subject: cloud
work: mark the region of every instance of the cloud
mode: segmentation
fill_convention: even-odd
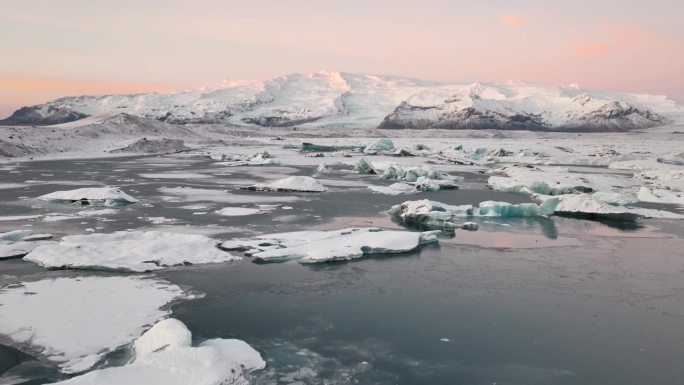
[[[530,21],[525,17],[520,15],[512,14],[505,14],[501,16],[501,20],[504,24],[512,26],[519,26],[527,24]]]
[[[598,43],[577,44],[573,45],[574,51],[582,55],[589,56],[598,55],[606,53],[610,51],[613,45],[606,43],[596,42]]]

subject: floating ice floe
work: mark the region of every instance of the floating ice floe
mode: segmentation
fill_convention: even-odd
[[[235,167],[236,166],[277,166],[281,164],[278,160],[272,158],[268,152],[265,151],[254,155],[235,155],[215,154],[211,155],[212,159],[218,160],[222,160],[222,162],[216,165]]]
[[[39,246],[23,258],[48,268],[69,268],[103,270],[116,270],[138,272],[143,272],[161,269],[166,267],[208,263],[218,263],[242,259],[217,248],[217,241],[203,235],[150,231],[120,231],[114,233],[64,236],[58,244]]]
[[[103,204],[107,205],[128,204],[137,202],[139,201],[116,187],[100,187],[98,188],[83,188],[72,190],[58,191],[38,197],[38,199],[49,201],[80,202],[84,204]]]
[[[401,182],[386,186],[368,186],[368,189],[373,192],[388,195],[394,195],[409,194],[418,192],[415,186],[406,183]]]
[[[452,229],[473,227],[468,224],[458,225],[457,221],[466,218],[479,216],[484,217],[530,217],[547,216],[553,214],[559,199],[549,199],[541,205],[530,203],[512,204],[505,202],[488,201],[480,203],[477,207],[470,205],[462,205],[456,206],[428,200],[407,201],[399,205],[395,205],[389,210],[389,214],[406,226],[433,229]]]
[[[557,195],[598,191],[610,191],[616,188],[630,188],[639,184],[627,178],[613,175],[570,172],[566,169],[550,168],[542,169],[534,167],[507,166],[502,168],[490,171],[491,176],[488,180],[489,187],[497,191],[514,192],[521,192],[530,194]]]
[[[646,186],[640,188],[637,196],[640,201],[646,202],[668,204],[673,204],[684,205],[684,191],[660,188],[650,187],[644,187]]]
[[[167,315],[166,305],[175,300],[195,298],[194,296],[163,280],[132,276],[113,277],[88,277],[47,279],[6,286],[0,289],[0,333],[15,346],[58,365],[63,373],[78,373],[91,368],[106,354],[129,343],[140,335],[147,325],[153,324]]]
[[[216,211],[217,214],[224,216],[243,216],[259,214],[266,212],[259,208],[232,207],[226,207]]]
[[[388,155],[395,151],[395,146],[391,139],[384,138],[378,140],[378,141],[369,145],[364,148],[363,153],[371,155]]]
[[[106,209],[86,210],[82,210],[76,213],[80,216],[90,217],[93,216],[110,215],[117,214],[119,210],[115,209],[108,208]]]
[[[625,206],[632,205],[638,203],[640,199],[634,194],[627,192],[623,193],[617,192],[596,192],[592,194],[592,198],[599,201],[615,206]]]
[[[192,334],[182,322],[170,317],[156,324],[132,344],[134,356],[133,361],[123,366],[100,369],[57,383],[63,385],[119,385],[126,384],[165,385],[249,385],[248,375],[251,371],[265,369],[266,363],[258,352],[244,341],[233,339],[212,339],[202,342],[196,347],[192,347]]]
[[[257,184],[243,188],[254,191],[294,192],[323,192],[327,191],[326,187],[319,183],[315,178],[307,176],[291,176],[265,184]]]
[[[437,241],[436,234],[429,232],[421,233],[417,232],[395,231],[384,230],[379,228],[350,228],[336,231],[307,231],[273,234],[260,236],[255,239],[241,240],[234,240],[222,243],[221,247],[228,250],[246,250],[247,254],[262,262],[277,262],[289,260],[297,260],[301,263],[314,263],[356,259],[375,254],[385,254],[409,252],[414,250],[423,244]]]
[[[210,202],[236,204],[275,202],[292,202],[301,198],[294,196],[265,195],[249,194],[235,194],[224,190],[195,188],[191,187],[159,187],[160,193],[172,195],[162,197],[165,201],[176,202],[182,201],[185,202]]]
[[[27,230],[17,230],[0,234],[0,260],[4,259],[17,258],[23,257],[37,247],[43,245],[54,244],[57,242],[47,241],[53,237],[51,234],[31,234],[31,231]]]
[[[633,220],[640,218],[682,219],[684,219],[684,215],[674,213],[662,210],[630,207],[622,206],[614,206],[598,200],[594,198],[591,194],[567,194],[554,199],[561,199],[555,209],[555,215],[576,217],[594,219]]]

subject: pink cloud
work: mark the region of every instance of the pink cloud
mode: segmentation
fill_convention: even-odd
[[[501,16],[501,20],[504,24],[512,26],[518,26],[527,24],[530,21],[525,17],[520,15],[512,14],[505,14]]]

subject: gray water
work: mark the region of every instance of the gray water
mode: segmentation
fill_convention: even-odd
[[[323,384],[583,384],[681,384],[684,372],[679,362],[684,355],[684,254],[684,225],[676,221],[651,220],[628,224],[553,217],[549,219],[489,219],[480,221],[480,232],[457,231],[455,236],[413,253],[369,258],[352,262],[305,266],[294,263],[256,264],[246,257],[242,262],[172,268],[155,274],[207,294],[203,299],[180,303],[173,308],[173,316],[185,322],[198,340],[209,338],[241,338],[257,348],[268,361],[268,369],[253,376],[256,384],[290,383]],[[530,201],[526,195],[493,192],[485,188],[485,176],[461,172],[465,179],[460,190],[396,197],[372,194],[358,183],[381,184],[377,177],[334,173],[320,177],[345,181],[353,187],[334,187],[324,194],[268,194],[237,190],[242,181],[259,182],[275,173],[311,175],[310,167],[224,168],[202,158],[172,157],[132,157],[106,160],[34,162],[20,165],[12,172],[2,171],[2,183],[24,183],[28,180],[79,181],[116,185],[142,200],[104,221],[99,217],[54,222],[30,221],[0,222],[0,233],[32,224],[31,230],[59,235],[85,233],[90,227],[105,232],[133,228],[163,228],[184,226],[223,239],[268,232],[367,226],[398,228],[382,211],[405,200],[427,198],[451,204],[474,204],[486,200],[502,200],[514,203]],[[221,217],[210,213],[217,208],[242,204],[165,201],[159,186],[226,190],[244,196],[297,197],[297,201],[282,203],[294,208],[245,217]],[[56,190],[82,187],[59,184],[30,183],[23,187],[0,190],[1,216],[76,212],[85,208],[44,203],[31,198]],[[37,384],[58,380],[60,375],[34,358],[9,347],[0,347],[0,372],[18,373]],[[21,260],[0,261],[0,284],[59,275],[91,275],[82,271],[47,271]],[[206,179],[157,179],[140,177],[139,173],[158,173],[167,171],[215,175]],[[178,220],[174,224],[156,226],[143,218],[161,216]],[[181,207],[193,204],[210,205],[207,210],[190,210]],[[124,353],[116,351],[104,365],[115,364]]]

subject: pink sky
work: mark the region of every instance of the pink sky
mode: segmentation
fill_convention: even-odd
[[[497,81],[516,80],[556,84],[579,83],[582,87],[666,94],[684,100],[684,25],[680,20],[684,7],[682,0],[623,1],[618,0],[557,2],[545,0],[491,0],[484,2],[435,0],[411,1],[402,0],[348,1],[293,0],[213,1],[166,0],[101,2],[82,0],[3,0],[0,4],[0,116],[20,107],[66,95],[157,91],[161,92],[210,85],[225,79],[259,78],[324,69],[405,76],[442,81]]]

